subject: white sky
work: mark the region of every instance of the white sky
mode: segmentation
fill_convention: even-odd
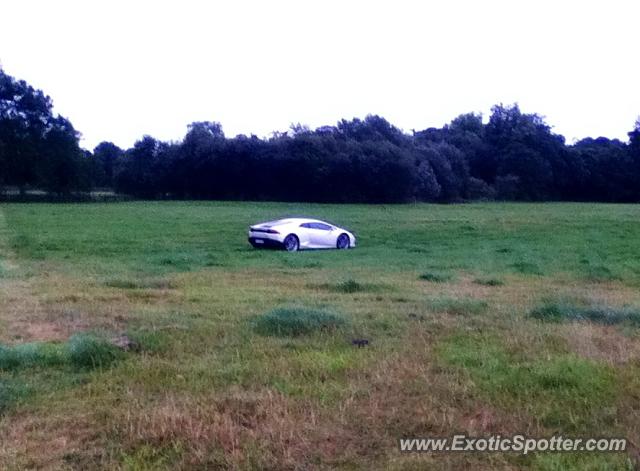
[[[106,139],[126,148],[145,133],[164,140],[181,140],[189,122],[202,120],[221,121],[227,137],[242,133],[264,136],[298,122],[314,127],[370,113],[380,114],[405,131],[443,125],[459,114],[472,111],[487,113],[493,104],[518,102],[524,111],[540,113],[570,142],[575,138],[605,136],[625,140],[640,112],[640,2],[636,0],[518,0],[381,1],[329,0],[142,1],[0,0],[0,62],[8,74],[26,80],[53,97],[56,111],[69,118],[84,137],[81,144],[89,149]]]

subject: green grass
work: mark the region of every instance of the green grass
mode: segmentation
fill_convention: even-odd
[[[427,305],[429,310],[437,312],[444,312],[455,315],[464,316],[471,316],[481,314],[487,311],[489,306],[486,301],[472,298],[437,298],[428,300]]]
[[[151,202],[111,204],[5,204],[3,210],[10,232],[10,246],[22,259],[55,261],[74,271],[122,275],[143,273],[153,275],[201,269],[208,266],[216,268],[278,268],[292,264],[292,268],[317,268],[316,264],[337,269],[349,269],[354,266],[378,271],[420,270],[427,263],[442,270],[490,271],[495,276],[507,273],[534,275],[567,272],[583,279],[585,275],[584,260],[603,266],[627,282],[637,281],[640,274],[640,261],[636,256],[640,242],[632,236],[638,232],[640,209],[633,205],[574,204],[480,204],[449,206],[429,205],[388,205],[384,206],[296,204],[290,203]],[[292,256],[278,252],[255,253],[246,241],[246,230],[250,224],[288,214],[310,214],[348,227],[358,234],[358,248],[345,257],[338,253],[303,253]],[[476,227],[474,231],[463,230],[470,225]]]
[[[614,372],[611,368],[568,354],[557,354],[551,357],[540,355],[528,357],[516,352],[509,352],[497,338],[478,335],[457,335],[442,341],[438,347],[439,356],[448,364],[461,368],[476,382],[480,390],[488,396],[493,403],[506,407],[516,407],[530,411],[549,427],[559,427],[565,431],[586,433],[593,429],[616,399],[616,385]]]
[[[397,454],[397,437],[521,432],[532,436],[571,435],[626,436],[640,443],[637,415],[640,384],[640,335],[636,306],[640,306],[640,206],[591,204],[341,205],[233,202],[131,202],[112,204],[3,204],[0,214],[0,435],[10,438],[0,446],[0,469],[423,469],[622,469],[633,461],[632,454],[458,454],[411,456]],[[246,240],[248,225],[288,215],[307,215],[328,220],[357,232],[359,245],[352,251],[255,251]],[[104,339],[124,333],[138,345],[134,351],[122,352]],[[354,339],[370,341],[360,349]]]
[[[34,393],[33,388],[29,386],[28,382],[23,380],[18,380],[11,378],[0,378],[0,415],[16,404],[27,401]]]
[[[519,260],[509,265],[517,272],[526,275],[543,275],[542,271],[538,264],[534,262],[524,261]]]
[[[590,281],[599,282],[603,282],[621,280],[622,278],[617,274],[612,272],[612,270],[605,266],[601,265],[595,265],[589,266],[585,269],[585,278]]]
[[[597,455],[581,453],[539,453],[533,458],[532,469],[542,471],[563,471],[569,469],[574,469],[584,471],[599,471],[608,470],[631,471],[635,469],[634,465],[631,459],[624,454],[620,453],[616,454],[612,453]]]

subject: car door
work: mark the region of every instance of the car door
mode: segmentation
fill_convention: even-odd
[[[317,242],[319,239],[319,231],[314,227],[314,223],[307,222],[300,224],[299,238],[302,246],[306,248],[317,248]]]
[[[311,241],[314,246],[319,248],[336,247],[336,237],[335,232],[333,227],[327,224],[323,223],[312,223],[311,222],[312,226],[310,230],[311,237]]]

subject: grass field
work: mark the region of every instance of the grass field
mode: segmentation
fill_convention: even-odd
[[[258,203],[138,202],[115,204],[6,204],[0,207],[0,469],[392,469],[506,469],[583,470],[634,469],[640,449],[640,205],[508,204],[358,206]],[[399,437],[448,436],[454,433],[547,436],[621,436],[631,440],[627,453],[449,454],[405,455],[398,451]],[[248,224],[285,215],[311,215],[354,230],[359,248],[349,251],[280,252],[252,250],[245,238]],[[137,347],[125,352],[113,347],[106,339],[125,334]],[[351,343],[355,338],[370,341],[361,349]]]

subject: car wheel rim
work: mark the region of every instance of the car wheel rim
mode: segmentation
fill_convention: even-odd
[[[347,248],[348,244],[348,242],[345,236],[341,236],[338,241],[338,247],[339,249],[343,249]]]
[[[285,247],[287,251],[295,251],[296,247],[296,240],[292,237],[287,237],[287,239],[285,241]]]

